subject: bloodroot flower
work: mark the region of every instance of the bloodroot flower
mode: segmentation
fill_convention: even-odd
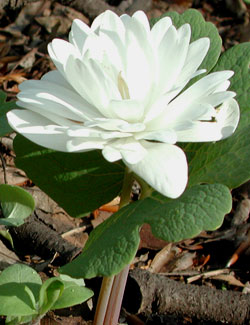
[[[191,79],[205,72],[198,69],[209,49],[209,38],[202,38],[190,43],[191,29],[190,24],[185,24],[176,30],[169,17],[162,18],[151,29],[146,15],[140,10],[131,17],[125,14],[120,17],[110,11],[106,11],[96,18],[90,28],[80,20],[74,19],[68,42],[56,38],[48,46],[49,54],[57,69],[44,75],[41,80],[26,81],[21,84],[17,104],[24,109],[16,109],[8,112],[8,121],[12,128],[30,140],[42,146],[64,152],[83,152],[100,148],[105,159],[111,162],[122,160],[127,167],[159,192],[168,197],[175,198],[181,195],[186,187],[188,176],[188,166],[184,152],[175,144],[179,142],[203,142],[220,140],[229,136],[235,131],[239,118],[239,107],[234,99],[235,93],[227,90],[230,84],[228,80],[233,74],[232,70],[216,72],[204,76],[188,88],[183,90]]]

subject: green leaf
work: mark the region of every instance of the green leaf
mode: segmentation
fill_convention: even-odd
[[[171,18],[174,25],[178,28],[184,24],[188,22],[191,26],[192,33],[191,38],[192,42],[196,40],[207,36],[210,40],[210,47],[208,52],[205,58],[200,67],[200,69],[205,68],[207,71],[207,73],[213,68],[217,61],[221,52],[222,42],[217,29],[212,23],[205,21],[201,13],[194,9],[190,9],[181,14],[176,13],[178,12],[168,12],[160,17],[161,18],[156,18],[151,20],[151,24],[154,25],[157,21],[163,17],[167,16]],[[200,77],[193,79],[192,83],[200,78]]]
[[[212,185],[198,185],[187,189],[181,197],[175,200],[167,199],[159,194],[155,194],[151,197],[131,204],[123,208],[92,231],[81,255],[71,262],[60,269],[60,272],[68,274],[74,277],[91,278],[97,276],[110,276],[119,272],[128,264],[131,262],[137,250],[140,239],[139,234],[139,229],[142,224],[146,223],[150,224],[154,235],[159,238],[169,241],[178,241],[198,235],[202,230],[213,230],[217,228],[222,224],[225,214],[231,210],[231,194],[227,187],[220,184],[214,184]]]
[[[76,305],[81,303],[87,300],[92,296],[93,296],[93,291],[92,291],[84,286],[84,282],[83,279],[74,279],[63,274],[59,276],[59,279],[63,282],[64,286],[64,290],[62,294],[55,303],[52,308],[53,309],[59,309],[68,307]]]
[[[220,183],[225,185],[232,189],[237,187],[249,180],[250,176],[249,162],[250,160],[250,144],[249,140],[250,136],[250,126],[248,126],[239,131],[236,131],[235,134],[227,139],[214,143],[205,143],[201,144],[197,143],[191,143],[183,145],[182,147],[187,155],[189,166],[189,186],[201,183]]]
[[[59,278],[55,277],[56,278],[51,278],[45,281],[42,285],[40,290],[39,299],[39,314],[43,315],[47,313],[52,307],[61,295],[64,289],[64,285],[63,283]]]
[[[0,315],[18,316],[29,315],[33,315],[37,313],[36,306],[36,301],[38,300],[39,290],[42,282],[38,274],[31,268],[25,265],[19,264],[15,264],[5,269],[0,275]]]
[[[28,192],[21,188],[17,186],[10,185],[4,184],[0,184],[0,202],[3,214],[5,218],[0,218],[0,224],[8,226],[18,226],[22,224],[27,217],[31,214],[35,207],[35,203],[33,198]]]
[[[250,144],[249,140],[250,134],[250,72],[249,68],[250,58],[250,43],[243,43],[233,47],[222,55],[213,71],[228,70],[232,70],[235,72],[234,76],[230,79],[231,83],[230,89],[237,93],[236,98],[240,106],[241,114],[241,119],[240,124],[233,135],[227,139],[213,143],[190,143],[181,145],[187,155],[189,164],[189,184],[190,186],[204,182],[207,183],[221,183],[231,188],[236,188],[250,179],[250,171],[249,167],[250,155]]]
[[[0,285],[0,297],[1,301],[0,310],[0,315],[15,315],[13,316],[22,315],[29,315],[36,314],[35,306],[33,305],[34,299],[33,295],[28,286],[22,283],[9,282],[8,284],[4,284]]]
[[[27,324],[25,323],[29,324],[33,319],[35,317],[31,315],[25,316],[16,316],[18,317],[12,316],[7,316],[5,322],[6,325],[14,325]]]
[[[30,179],[62,207],[73,217],[80,217],[87,213],[96,209],[108,202],[118,195],[121,190],[124,172],[124,168],[121,162],[117,163],[109,163],[103,157],[100,150],[81,153],[68,153],[58,152],[43,148],[18,135],[14,141],[14,148],[17,157],[15,161],[17,167],[24,170]]]
[[[12,128],[9,125],[6,117],[6,113],[12,109],[16,107],[16,105],[14,101],[6,102],[6,94],[2,91],[0,91],[0,137],[4,136],[9,133],[13,132]]]
[[[250,42],[249,42],[236,45],[230,49],[223,53],[215,67],[213,71],[228,70],[234,70],[234,76],[230,80],[231,85],[229,89],[236,92],[236,99],[239,104],[241,112],[240,129],[250,124],[250,61]]]
[[[14,250],[14,245],[13,240],[11,234],[10,234],[8,229],[6,230],[0,230],[0,236],[4,237],[7,241],[8,240]]]

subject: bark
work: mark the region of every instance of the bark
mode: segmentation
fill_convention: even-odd
[[[46,259],[52,259],[57,252],[60,255],[56,258],[56,262],[62,265],[67,263],[71,261],[76,255],[80,253],[81,249],[73,245],[66,240],[61,237],[56,231],[52,229],[39,219],[34,212],[26,221],[24,224],[18,227],[13,227],[9,229],[9,230],[14,242],[14,246],[18,253],[27,255],[29,254],[33,255],[34,254],[39,256],[46,260]]]
[[[141,314],[147,317],[154,313],[158,313],[162,315],[172,315],[176,317],[190,317],[207,322],[220,322],[234,324],[249,324],[250,316],[250,294],[243,294],[238,292],[217,290],[206,286],[199,286],[181,283],[167,278],[165,276],[151,273],[145,270],[135,269],[130,272],[123,305],[128,312]]]

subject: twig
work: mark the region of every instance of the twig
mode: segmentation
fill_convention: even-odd
[[[4,179],[4,183],[7,184],[8,184],[7,179],[6,168],[6,164],[3,156],[1,152],[0,153],[0,157],[2,164]]]
[[[228,290],[220,290],[208,287],[182,283],[148,271],[137,268],[129,272],[129,275],[125,297],[123,305],[128,312],[142,314],[146,317],[152,315],[152,311],[163,317],[170,314],[181,317],[190,317],[211,323],[218,322],[238,325],[243,324],[249,324],[250,316],[250,294],[245,294]]]
[[[86,226],[82,226],[82,227],[75,228],[70,230],[66,232],[61,235],[62,238],[67,238],[68,236],[72,236],[72,235],[80,233],[84,231],[84,229],[85,231],[87,227]]]

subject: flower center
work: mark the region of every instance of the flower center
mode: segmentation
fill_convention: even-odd
[[[121,74],[121,72],[119,72],[118,77],[118,88],[121,95],[122,99],[130,99],[129,90],[127,85]]]

